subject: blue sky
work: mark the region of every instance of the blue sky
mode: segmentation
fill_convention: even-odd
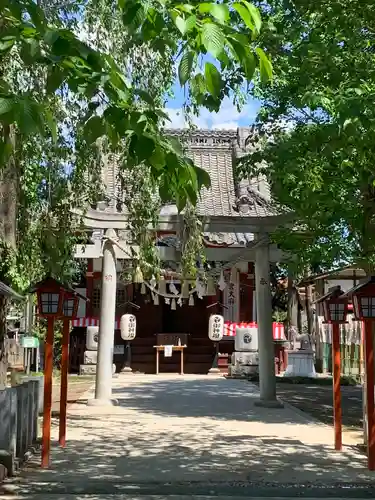
[[[254,123],[257,113],[260,107],[260,102],[250,98],[239,113],[237,109],[229,98],[225,98],[218,113],[210,112],[206,109],[202,109],[199,117],[194,118],[194,122],[199,128],[208,129],[235,129],[240,126],[248,126]],[[182,111],[182,106],[184,99],[183,90],[177,82],[174,88],[174,98],[167,102],[166,110],[171,120],[171,128],[184,128],[184,119]]]

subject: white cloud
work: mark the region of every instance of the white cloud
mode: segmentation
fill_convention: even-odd
[[[225,98],[218,113],[208,111],[207,109],[202,109],[198,117],[193,117],[193,123],[198,127],[204,129],[235,129],[239,126],[247,126],[254,122],[258,110],[260,105],[255,101],[247,104],[239,111],[229,98]],[[186,128],[186,122],[182,108],[177,108],[167,107],[166,111],[172,121],[167,127],[176,128]]]

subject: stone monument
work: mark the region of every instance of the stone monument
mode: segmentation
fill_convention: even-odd
[[[231,359],[231,363],[228,367],[228,375],[237,378],[244,378],[250,376],[258,375],[259,358],[258,353],[258,329],[255,327],[242,328],[244,327],[236,327],[235,348],[235,352],[233,352]]]
[[[314,352],[312,348],[310,336],[307,334],[296,336],[296,340],[300,343],[300,348],[291,350],[287,352],[288,360],[288,364],[283,376],[290,377],[304,377],[315,378],[316,374],[314,362]]]
[[[86,334],[86,350],[84,353],[84,360],[83,365],[80,365],[79,374],[82,375],[91,375],[96,374],[98,354],[98,348],[99,326],[88,326]],[[112,370],[113,375],[116,371],[116,367],[113,363]]]

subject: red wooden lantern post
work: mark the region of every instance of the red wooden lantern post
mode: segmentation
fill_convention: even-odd
[[[368,470],[375,470],[375,420],[374,397],[374,350],[372,330],[375,319],[375,276],[373,276],[362,283],[351,289],[347,294],[352,297],[354,313],[356,317],[364,322],[364,339],[365,361],[366,392],[365,396],[366,402],[367,426],[367,444]]]
[[[54,334],[54,322],[62,313],[64,297],[64,287],[55,280],[50,277],[34,285],[34,287],[30,290],[37,293],[38,309],[38,314],[47,319],[47,333],[45,341],[44,354],[44,395],[43,418],[42,443],[42,461],[41,465],[45,468],[49,466],[50,459],[51,419],[52,395],[53,352]]]
[[[341,290],[340,285],[331,289],[327,294],[317,301],[323,305],[324,318],[325,322],[332,325],[332,333],[333,355],[334,364],[333,371],[333,386],[334,420],[334,445],[336,450],[342,450],[342,416],[341,393],[341,387],[340,383],[341,373],[340,335],[340,324],[346,323],[346,319],[348,311],[348,299]]]
[[[59,431],[59,442],[60,446],[65,447],[66,441],[67,402],[68,380],[69,350],[70,321],[76,317],[78,308],[79,300],[78,295],[73,292],[65,291],[62,313],[63,323],[62,353],[61,358],[61,374],[60,397]]]

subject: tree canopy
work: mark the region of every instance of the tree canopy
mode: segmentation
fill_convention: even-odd
[[[375,39],[373,5],[370,1],[345,0],[332,0],[312,2],[281,0],[269,0],[266,7],[260,4],[264,24],[260,39],[268,49],[274,65],[277,69],[274,82],[266,86],[254,88],[253,94],[264,101],[259,119],[260,127],[265,131],[261,149],[247,157],[240,168],[244,175],[261,173],[267,176],[276,203],[295,212],[298,231],[283,229],[276,238],[285,249],[292,250],[299,258],[301,266],[316,270],[344,263],[356,263],[369,270],[373,267],[375,255],[374,224],[375,207],[374,200],[374,150],[373,143],[375,119],[374,97],[375,85],[374,46]]]
[[[174,0],[112,0],[64,1],[0,0],[1,19],[0,24],[0,160],[3,167],[3,186],[14,193],[12,219],[18,218],[9,235],[2,234],[2,275],[20,289],[43,269],[59,277],[69,273],[72,263],[72,250],[78,238],[71,210],[94,204],[100,195],[100,164],[103,153],[116,153],[121,171],[143,169],[163,200],[175,199],[179,209],[196,202],[201,187],[210,185],[208,175],[185,156],[179,144],[165,133],[168,117],[163,110],[165,99],[172,86],[176,71],[180,83],[185,89],[185,110],[194,113],[201,106],[217,111],[224,97],[240,93],[242,88],[255,78],[265,82],[272,77],[272,67],[258,39],[262,24],[258,9],[245,0],[222,2],[178,2]]]

